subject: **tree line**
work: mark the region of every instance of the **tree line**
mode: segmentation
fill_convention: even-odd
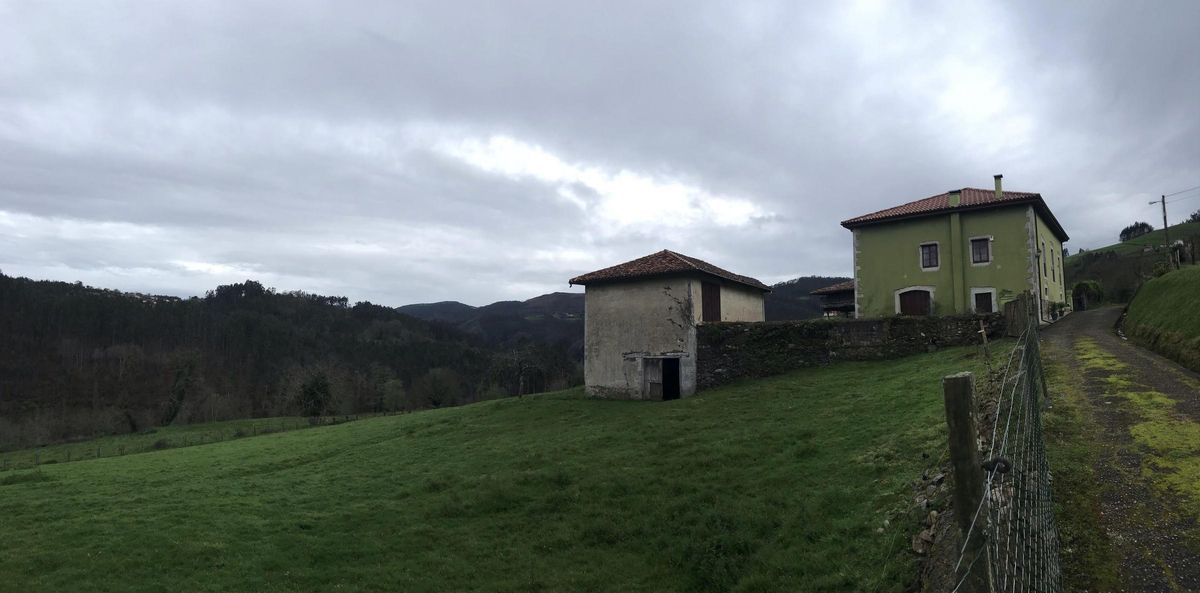
[[[301,292],[278,292],[253,281],[220,286],[201,297],[186,298],[126,293],[63,282],[37,281],[0,275],[0,448],[10,449],[114,433],[135,432],[170,424],[285,415],[355,414],[450,406],[486,399],[563,388],[583,382],[580,366],[563,344],[524,339],[500,347],[446,325],[413,318],[381,305]]]

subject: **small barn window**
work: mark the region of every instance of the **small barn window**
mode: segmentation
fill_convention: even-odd
[[[719,284],[710,282],[702,282],[701,286],[702,316],[702,322],[717,322],[721,321],[721,292]]]

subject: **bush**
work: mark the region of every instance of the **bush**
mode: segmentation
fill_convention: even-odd
[[[152,448],[155,450],[160,450],[168,448],[171,444],[165,439],[158,439],[153,443]]]
[[[1124,228],[1120,233],[1119,238],[1121,242],[1124,242],[1149,233],[1154,230],[1152,226],[1145,222],[1136,222]]]
[[[322,415],[328,408],[331,398],[331,390],[330,383],[324,372],[317,372],[310,377],[301,387],[299,395],[300,404],[304,415],[312,417]]]

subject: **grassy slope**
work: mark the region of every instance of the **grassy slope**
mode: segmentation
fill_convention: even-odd
[[[1125,242],[1119,242],[1105,247],[1089,250],[1091,252],[1099,252],[1114,251],[1120,254],[1125,255],[1140,253],[1144,247],[1162,245],[1164,241],[1164,234],[1161,228]],[[1171,226],[1169,230],[1172,241],[1189,237],[1200,235],[1200,223],[1184,223]],[[1077,254],[1068,257],[1066,261],[1068,265],[1072,259],[1078,256]]]
[[[233,440],[229,442],[0,473],[0,591],[94,590],[99,591],[436,591],[655,591],[710,590],[775,591],[900,591],[915,575],[915,559],[909,552],[911,481],[945,449],[939,377],[979,366],[973,349],[953,349],[895,361],[841,364],[718,389],[684,400],[660,403],[586,400],[573,391]]]
[[[1128,335],[1137,341],[1195,370],[1200,370],[1200,307],[1196,307],[1196,300],[1200,293],[1200,267],[1186,267],[1149,281],[1143,286],[1129,306],[1125,329]]]
[[[304,417],[272,417],[160,427],[145,432],[107,436],[80,442],[50,445],[45,447],[4,452],[0,453],[0,469],[17,469],[33,467],[36,463],[55,463],[74,462],[90,459],[140,453],[162,449],[213,443],[263,433],[288,431],[311,427],[309,419]],[[343,421],[343,417],[320,417],[320,423],[335,423]]]
[[[1064,262],[1064,271],[1069,287],[1082,280],[1095,280],[1101,284],[1105,293],[1105,299],[1111,302],[1128,302],[1143,280],[1152,276],[1155,266],[1166,260],[1162,251],[1143,253],[1143,247],[1162,245],[1164,241],[1162,229],[1128,241],[1071,255]],[[1200,223],[1185,223],[1170,227],[1171,240],[1200,238]]]

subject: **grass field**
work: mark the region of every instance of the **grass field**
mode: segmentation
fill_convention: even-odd
[[[31,449],[0,452],[0,471],[16,469],[31,468],[39,464],[67,463],[99,458],[142,453],[164,449],[206,444],[268,433],[281,432],[313,427],[314,422],[320,424],[333,424],[357,418],[337,416],[333,417],[320,417],[312,421],[305,417],[280,417],[245,419],[198,424],[158,427],[142,432],[107,436],[78,442],[57,444]]]
[[[711,390],[696,397],[667,403],[585,400],[577,390],[244,438],[212,444],[0,473],[0,591],[902,591],[916,576],[916,561],[907,539],[917,528],[910,484],[943,455],[945,444],[940,377],[961,370],[980,370],[976,349],[960,348],[893,361],[839,364]]]
[[[1197,305],[1197,299],[1200,295],[1200,267],[1190,266],[1167,274],[1149,281],[1143,286],[1129,306],[1125,326],[1126,333],[1136,341],[1195,370],[1200,370],[1200,309]]]

